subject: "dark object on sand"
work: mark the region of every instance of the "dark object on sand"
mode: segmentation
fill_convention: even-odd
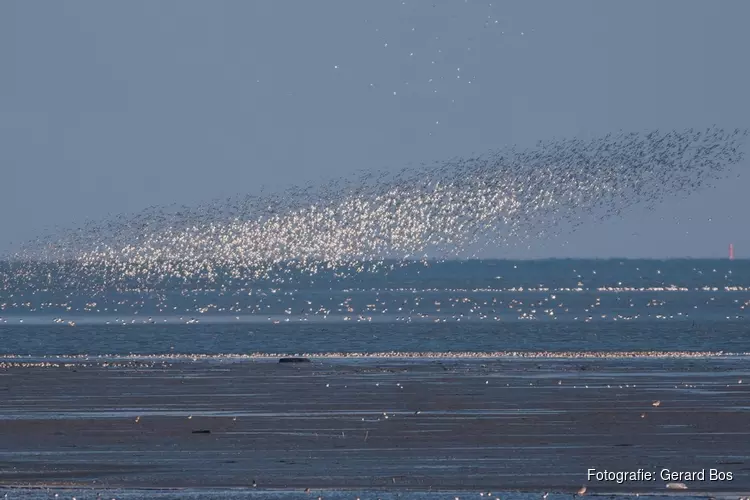
[[[193,430],[192,433],[195,434],[210,434],[211,432],[211,431],[206,429],[204,430]]]
[[[299,357],[284,357],[286,358],[281,358],[279,359],[279,363],[309,363],[311,359]]]

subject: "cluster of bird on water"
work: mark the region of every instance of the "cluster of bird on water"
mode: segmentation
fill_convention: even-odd
[[[29,242],[8,258],[9,263],[0,270],[0,283],[23,282],[40,286],[142,286],[148,288],[200,279],[210,282],[221,277],[258,279],[272,275],[283,277],[300,270],[310,275],[346,267],[356,273],[375,270],[387,259],[417,261],[427,256],[468,257],[486,247],[500,248],[571,230],[588,220],[599,220],[617,215],[635,204],[655,204],[671,194],[692,192],[728,174],[730,166],[743,160],[741,146],[748,130],[726,130],[714,127],[703,130],[612,134],[588,140],[572,139],[541,142],[534,148],[522,150],[513,147],[484,154],[395,172],[370,172],[318,186],[292,187],[282,193],[240,196],[191,207],[152,207],[132,216],[123,215],[68,230],[57,231]]]
[[[419,351],[389,351],[385,352],[351,352],[275,353],[259,352],[244,354],[202,354],[198,353],[121,355],[117,354],[96,355],[82,354],[35,356],[12,354],[0,354],[0,368],[19,367],[65,367],[113,367],[165,368],[180,363],[191,363],[208,361],[221,363],[226,362],[294,360],[304,360],[369,359],[462,359],[470,360],[481,359],[630,359],[674,359],[745,358],[750,356],[749,352],[703,351],[559,351],[501,351],[491,352],[451,351],[441,352]]]

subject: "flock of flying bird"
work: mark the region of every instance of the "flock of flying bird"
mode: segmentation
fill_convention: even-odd
[[[347,267],[358,269],[392,258],[405,262],[436,256],[444,258],[470,256],[485,247],[496,248],[574,229],[587,220],[599,220],[615,216],[634,204],[655,204],[671,194],[692,192],[727,174],[730,166],[743,160],[742,143],[749,132],[714,127],[703,130],[611,134],[590,140],[572,139],[543,142],[528,150],[510,148],[468,158],[456,158],[440,164],[409,168],[396,172],[370,172],[318,186],[294,187],[282,193],[240,196],[192,207],[153,207],[131,216],[123,215],[70,230],[63,230],[29,242],[7,259],[10,267],[0,270],[0,281],[19,279],[35,281],[51,279],[51,265],[65,276],[67,286],[84,280],[112,286],[126,282],[152,287],[169,280],[213,279],[223,273],[234,278],[263,278],[282,267],[315,275],[319,270]]]

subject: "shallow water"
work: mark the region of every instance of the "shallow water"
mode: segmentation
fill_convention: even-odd
[[[2,484],[156,487],[215,487],[250,486],[254,478],[263,488],[297,488],[290,498],[308,498],[300,490],[311,488],[382,488],[394,493],[429,488],[458,489],[478,497],[476,488],[567,491],[586,482],[586,469],[591,467],[624,470],[668,468],[683,471],[714,467],[735,473],[733,482],[691,484],[691,490],[726,492],[748,487],[747,417],[748,373],[746,358],[538,359],[533,358],[408,360],[373,358],[353,361],[324,358],[297,365],[252,360],[221,362],[166,361],[163,365],[125,359],[119,363],[83,361],[32,368],[17,362],[0,370],[0,476]],[[616,484],[590,483],[589,490],[660,492],[665,482]],[[370,489],[363,498],[377,494]]]

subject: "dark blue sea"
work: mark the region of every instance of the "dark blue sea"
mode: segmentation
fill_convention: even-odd
[[[734,353],[750,353],[750,260],[613,260],[516,261],[494,260],[395,262],[374,266],[355,266],[312,275],[287,268],[260,280],[228,275],[177,280],[122,280],[108,284],[89,277],[71,276],[71,271],[51,265],[32,273],[11,263],[0,264],[0,356],[115,355],[301,353],[545,352],[704,351]]]

